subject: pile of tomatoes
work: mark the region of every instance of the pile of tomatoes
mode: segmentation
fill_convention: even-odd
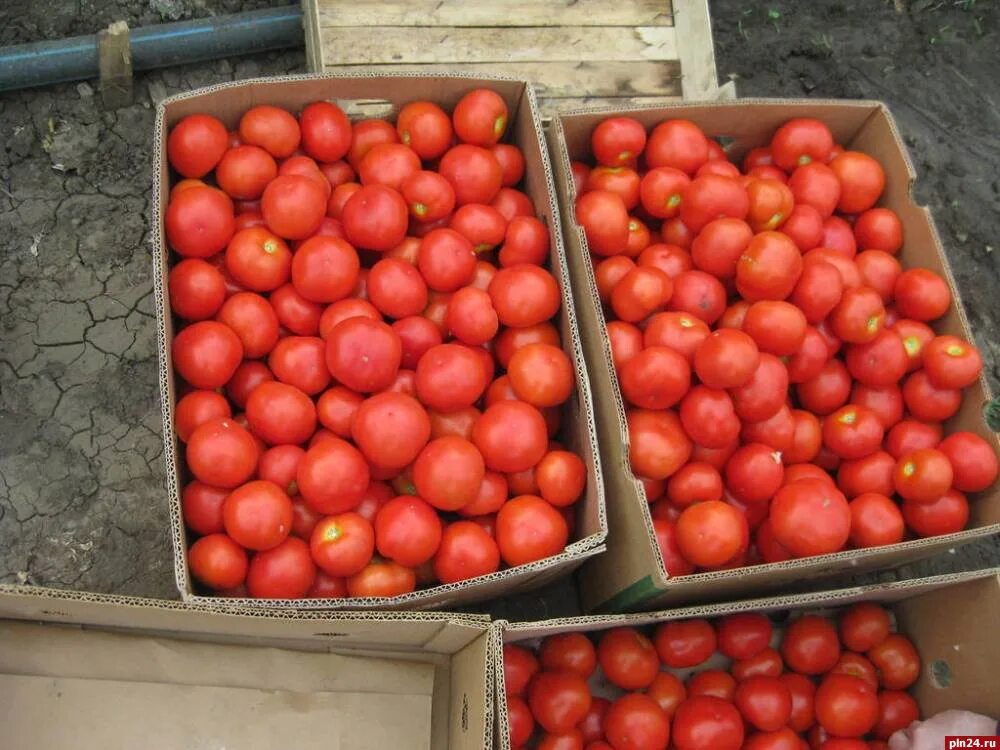
[[[512,749],[532,746],[540,750],[663,750],[669,746],[682,750],[886,750],[888,737],[920,717],[919,705],[906,690],[920,674],[920,657],[908,637],[891,631],[890,614],[876,603],[860,603],[842,611],[838,623],[817,614],[798,615],[777,635],[765,614],[736,613],[715,620],[693,619],[663,622],[648,634],[628,626],[592,633],[571,632],[548,637],[534,650],[515,644],[504,645],[504,672]]]
[[[297,115],[266,104],[246,110],[232,134],[217,118],[202,113],[184,118],[169,132],[168,161],[179,175],[165,212],[165,237],[177,257],[169,275],[169,300],[180,327],[172,343],[172,363],[182,382],[174,419],[191,477],[181,494],[184,523],[199,537],[189,549],[188,563],[195,580],[216,593],[268,598],[397,596],[435,583],[452,584],[556,555],[564,549],[574,527],[573,506],[586,488],[584,461],[556,442],[561,406],[575,390],[575,370],[554,323],[562,302],[559,283],[547,269],[550,235],[520,184],[526,163],[518,146],[500,142],[507,128],[507,105],[496,92],[481,88],[465,94],[450,116],[433,102],[404,105],[394,125],[384,120],[351,121],[331,102],[310,103]]]
[[[903,244],[904,227],[896,212],[876,205],[886,184],[883,168],[873,157],[838,146],[825,123],[807,118],[790,120],[776,130],[770,144],[747,152],[740,170],[692,121],[663,120],[649,133],[632,117],[604,119],[592,132],[593,167],[574,161],[577,221],[584,229],[605,314],[614,368],[626,407],[631,467],[644,487],[668,573],[678,575],[885,545],[963,530],[970,514],[966,493],[982,491],[995,481],[999,465],[992,446],[972,432],[943,435],[942,423],[958,412],[963,390],[978,379],[983,362],[974,345],[953,335],[937,335],[928,324],[948,313],[952,300],[947,280],[927,268],[903,268],[896,256]]]

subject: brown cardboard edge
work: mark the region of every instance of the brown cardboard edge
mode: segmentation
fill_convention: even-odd
[[[641,486],[632,476],[620,477],[606,471],[608,484],[624,484],[627,495],[635,494],[640,507],[640,520],[647,529],[648,558],[652,563],[635,576],[632,584],[609,597],[605,586],[602,592],[600,572],[615,555],[616,535],[612,528],[608,541],[609,555],[590,564],[591,573],[584,578],[581,594],[586,609],[632,609],[712,597],[711,592],[692,593],[714,580],[758,581],[780,571],[820,577],[842,571],[891,567],[944,548],[1000,533],[1000,523],[989,523],[957,533],[864,550],[850,550],[829,555],[747,567],[732,571],[722,571],[671,578],[667,576],[653,531],[651,517]],[[625,109],[612,107],[580,109],[554,115],[549,127],[549,139],[557,172],[557,183],[564,203],[563,220],[568,252],[577,251],[576,260],[586,274],[589,298],[577,299],[580,304],[596,304],[596,288],[590,263],[581,261],[589,257],[586,239],[572,217],[575,192],[569,168],[570,158],[562,123],[575,117],[598,118],[612,114],[657,113],[659,120],[706,108],[737,111],[754,106],[807,106],[822,118],[822,111],[849,107],[867,115],[853,136],[853,141],[874,118],[884,117],[894,142],[896,152],[903,160],[906,171],[906,207],[918,212],[928,227],[937,260],[952,290],[953,304],[951,309],[957,317],[961,331],[969,341],[973,339],[964,307],[929,209],[916,203],[912,193],[917,174],[888,107],[883,102],[872,100],[817,100],[757,98],[732,101],[693,102],[641,105]],[[598,333],[604,356],[595,366],[609,368],[612,381],[616,384],[616,377],[610,365],[610,350],[606,336]],[[977,384],[981,402],[988,403],[993,396],[985,376],[981,375]],[[982,405],[973,405],[973,394],[965,393],[961,414],[965,415]],[[625,413],[619,389],[614,388],[611,403],[621,416]],[[617,424],[623,439],[622,446],[627,446],[627,431],[623,418]],[[601,413],[608,414],[608,399],[598,401]],[[995,449],[1000,447],[1000,439],[992,434]],[[612,467],[621,462],[605,461]],[[620,493],[610,493],[620,501]],[[599,320],[604,318],[598,305]],[[1000,488],[995,484],[991,496]]]
[[[506,82],[520,84],[538,144],[552,218],[553,246],[558,261],[563,307],[572,336],[580,406],[587,424],[593,461],[591,481],[596,495],[596,530],[569,545],[561,554],[530,564],[511,568],[464,582],[433,587],[399,597],[296,600],[242,598],[230,600],[233,606],[251,608],[266,607],[325,610],[356,608],[436,607],[481,600],[508,591],[542,584],[555,570],[567,575],[589,557],[602,552],[607,529],[603,478],[596,438],[593,403],[573,300],[573,296],[563,242],[559,209],[548,152],[543,136],[537,98],[529,82],[511,77],[456,73],[445,76],[393,69],[372,71],[366,76],[338,72],[251,79],[224,83],[177,94],[162,101],[157,107],[154,128],[154,154],[152,216],[155,229],[152,235],[154,270],[154,294],[160,302],[157,311],[157,343],[160,356],[160,389],[165,448],[172,467],[177,465],[177,447],[173,438],[172,377],[169,362],[172,322],[164,307],[167,269],[162,213],[167,173],[163,146],[167,106],[173,103],[220,91],[307,80],[433,78],[442,81]],[[219,598],[195,595],[186,560],[186,530],[180,515],[180,490],[175,472],[168,466],[167,485],[175,566],[175,581],[183,600],[218,607]]]

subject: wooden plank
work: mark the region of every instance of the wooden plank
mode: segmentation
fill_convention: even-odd
[[[306,53],[306,63],[309,71],[314,73],[323,71],[323,50],[319,31],[320,27],[318,5],[318,0],[301,0]]]
[[[688,100],[708,100],[718,98],[718,82],[708,0],[674,0],[674,17],[678,38],[683,39],[683,44],[679,45],[679,54],[682,72],[682,85],[684,98]]]
[[[590,62],[605,60],[627,61],[678,59],[675,30],[671,27],[601,28],[586,27],[528,28],[382,27],[376,30],[368,27],[321,28],[325,66],[340,65],[435,63],[459,63],[557,61]]]
[[[653,96],[601,97],[565,97],[543,98],[540,103],[543,113],[567,112],[583,109],[594,109],[611,108],[624,109],[648,106],[661,106],[682,102],[680,86],[677,86],[675,92],[667,95]]]
[[[440,26],[463,27],[489,26],[504,27],[557,26],[668,26],[673,24],[670,0],[620,0],[616,3],[604,0],[459,0],[316,0],[320,26]]]
[[[486,75],[507,75],[532,81],[539,97],[626,96],[671,96],[680,94],[680,65],[676,60],[664,61],[615,62],[475,63],[461,65],[437,63],[408,66],[411,70],[442,75],[458,72]],[[328,66],[325,70],[361,74],[371,70],[372,66]]]

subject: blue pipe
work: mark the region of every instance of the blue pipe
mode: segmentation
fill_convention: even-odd
[[[303,44],[302,14],[297,5],[139,28],[129,31],[133,70],[145,70],[299,46]],[[0,48],[0,91],[5,91],[98,77],[97,35],[85,35],[60,40],[31,43]]]

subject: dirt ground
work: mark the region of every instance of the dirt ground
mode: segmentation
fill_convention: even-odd
[[[304,70],[303,53],[297,50],[244,59],[236,58],[136,75],[134,105],[110,112],[103,109],[94,82],[65,84],[0,96],[0,581],[167,598],[176,597],[164,494],[148,225],[149,150],[154,104],[169,94],[218,82]],[[995,59],[1000,9],[989,0],[902,0],[903,12],[877,0],[748,3],[743,0],[712,1],[719,77],[735,79],[741,96],[873,97],[890,103],[921,175],[916,195],[934,211],[994,386],[1000,382],[1000,342],[995,335],[1000,309],[1000,258],[995,251],[1000,222],[996,209],[1000,183],[995,138],[1000,129],[1000,90]],[[265,6],[270,3],[233,0],[10,0],[0,4],[0,45],[91,33],[120,18],[136,26]],[[538,593],[492,604],[494,615],[520,618],[572,614],[577,607],[572,587],[564,581]],[[1000,564],[1000,544],[989,540],[882,577],[889,578]]]

